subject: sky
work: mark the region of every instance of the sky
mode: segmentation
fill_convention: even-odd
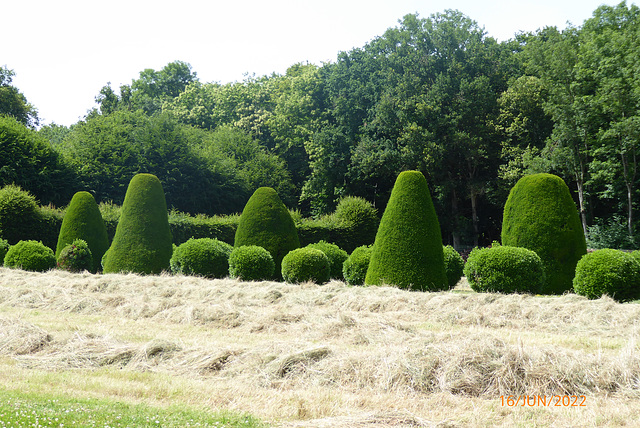
[[[5,2],[2,7],[2,39],[0,43],[0,65],[15,71],[13,83],[37,109],[42,125],[53,123],[68,126],[83,118],[95,105],[95,97],[108,82],[117,90],[121,84],[130,84],[144,68],[159,70],[169,63],[178,60],[189,63],[201,82],[225,83],[244,80],[247,75],[283,74],[292,65],[300,62],[318,64],[334,61],[340,52],[363,46],[389,28],[395,27],[403,16],[416,13],[425,18],[448,9],[457,9],[484,27],[487,35],[501,41],[513,38],[515,34],[553,26],[563,29],[570,23],[579,27],[601,4],[616,5],[620,1],[602,0],[505,0],[490,1],[468,0],[206,0],[113,0],[106,2],[83,0],[21,0]]]

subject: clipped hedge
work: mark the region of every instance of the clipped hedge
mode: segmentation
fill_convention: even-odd
[[[197,239],[191,239],[176,247],[170,260],[171,271],[175,274],[194,275],[210,278],[223,278],[227,276],[229,272],[229,257],[233,249],[231,245],[216,239],[206,238],[201,238]]]
[[[15,185],[8,185],[0,189],[0,237],[8,241],[12,245],[22,240],[32,240],[39,239],[39,236],[42,231],[41,222],[41,217],[36,199],[32,194]]]
[[[75,239],[72,243],[67,245],[62,249],[57,257],[57,268],[71,272],[91,271],[94,267],[93,257],[92,252],[87,242],[81,239]]]
[[[636,256],[620,250],[608,249],[602,249],[584,255],[577,264],[575,275],[573,279],[573,289],[575,293],[591,299],[596,299],[606,295],[621,302],[640,299],[640,263]]]
[[[485,248],[476,248],[470,253],[464,268],[464,273],[472,289],[478,292],[524,293],[539,293],[544,284],[545,276],[543,264],[541,258],[534,252],[525,248],[505,246],[496,246]]]
[[[502,245],[527,248],[537,253],[542,260],[547,275],[545,284],[540,292],[544,294],[561,294],[572,289],[576,265],[578,261],[586,252],[586,242],[578,212],[567,185],[560,177],[545,173],[526,176],[520,179],[511,190],[504,208],[502,232]]]
[[[247,281],[257,281],[266,280],[272,278],[274,273],[275,264],[271,255],[267,250],[259,246],[252,245],[250,246],[241,246],[233,249],[229,257],[229,274],[231,278]]]
[[[443,252],[445,268],[448,284],[450,288],[455,287],[458,282],[462,277],[464,273],[464,268],[465,264],[464,260],[460,254],[452,246],[448,245],[443,247]]]
[[[52,269],[56,267],[56,260],[52,249],[46,246],[42,242],[31,240],[23,240],[10,247],[5,256],[4,261],[4,267],[21,269],[29,271],[42,272]]]
[[[366,285],[380,285],[384,284],[395,285],[401,288],[424,291],[435,291],[449,289],[444,263],[443,247],[440,228],[427,183],[423,174],[418,171],[406,171],[399,174],[379,226],[373,247],[371,258],[365,281]]]
[[[131,179],[126,193],[121,214],[113,241],[105,255],[103,269],[105,273],[131,272],[142,274],[157,274],[169,269],[169,262],[173,251],[171,234],[168,222],[168,214],[165,197],[161,183],[155,175],[147,174],[138,174]]]
[[[311,281],[317,284],[323,284],[329,281],[330,277],[330,263],[326,254],[319,250],[305,247],[296,249],[290,252],[283,258],[281,271],[283,279],[289,283],[299,283]]]
[[[5,256],[8,251],[10,247],[10,245],[8,241],[0,238],[0,261],[3,261]]]
[[[334,244],[328,243],[325,240],[305,246],[308,248],[312,248],[317,249],[325,253],[325,254],[329,260],[330,266],[330,278],[340,280],[344,279],[343,274],[343,264],[348,257],[348,253]]]
[[[364,285],[365,279],[371,256],[372,248],[370,245],[363,245],[355,249],[343,263],[343,276],[347,284],[354,286],[359,286]]]

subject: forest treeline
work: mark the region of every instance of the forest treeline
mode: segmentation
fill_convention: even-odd
[[[138,172],[154,173],[162,180],[168,205],[189,213],[219,214],[239,212],[257,186],[273,186],[286,204],[309,216],[333,212],[340,196],[362,196],[383,210],[398,173],[404,170],[420,170],[427,177],[443,232],[443,240],[458,247],[489,243],[499,237],[503,207],[510,189],[525,173],[548,172],[561,176],[573,190],[585,231],[594,239],[616,239],[635,246],[640,133],[640,8],[623,2],[616,6],[601,6],[580,26],[548,27],[501,42],[487,36],[480,25],[459,11],[449,10],[424,18],[413,13],[362,47],[339,53],[334,61],[320,65],[295,63],[282,75],[254,76],[229,84],[201,82],[189,64],[176,60],[160,70],[145,69],[131,84],[115,88],[107,83],[96,97],[96,107],[77,123],[68,127],[52,124],[38,128],[37,111],[12,84],[12,70],[0,67],[0,152],[0,184],[20,184],[45,204],[66,205],[77,190],[88,190],[100,201],[122,202],[129,180]]]

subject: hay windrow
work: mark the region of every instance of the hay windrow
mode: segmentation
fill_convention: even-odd
[[[413,421],[429,421],[426,426],[436,426],[446,418],[433,421],[433,412],[417,404],[441,395],[491,401],[506,395],[560,395],[613,396],[629,399],[640,396],[640,304],[620,304],[607,297],[593,301],[574,295],[547,297],[523,295],[478,294],[462,291],[431,293],[410,292],[388,287],[349,287],[338,281],[322,286],[311,284],[294,285],[274,282],[242,282],[178,276],[96,275],[52,271],[44,274],[0,269],[0,355],[26,370],[67,371],[122,370],[127,373],[152,373],[180,378],[195,385],[219,385],[222,404],[237,405],[260,416],[291,420],[315,420],[315,427],[332,420],[338,426],[412,426]],[[419,412],[396,418],[398,406],[389,402],[380,409],[382,397],[408,397],[401,406]],[[305,396],[304,403],[291,407],[295,396]]]

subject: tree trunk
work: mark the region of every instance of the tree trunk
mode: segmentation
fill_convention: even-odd
[[[453,221],[452,225],[453,225],[452,231],[453,247],[457,250],[461,249],[460,242],[460,234],[458,228],[458,221],[459,213],[457,197],[457,193],[454,188],[452,191],[452,211]]]
[[[477,212],[477,198],[478,194],[473,189],[470,194],[472,213],[472,220],[474,235],[474,247],[478,247],[479,241],[479,228]]]

